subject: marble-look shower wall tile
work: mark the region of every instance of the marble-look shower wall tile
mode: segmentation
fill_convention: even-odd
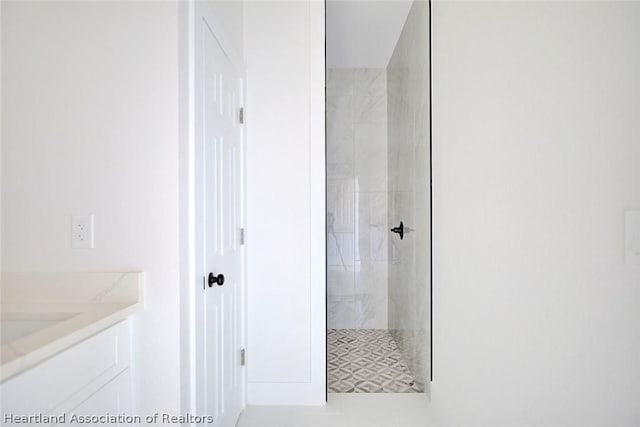
[[[423,381],[428,381],[428,367],[426,362],[430,354],[430,344],[428,327],[430,320],[427,308],[430,304],[430,267],[429,260],[431,256],[430,239],[416,239],[415,250],[418,258],[416,262],[416,281],[415,296],[417,301],[425,301],[425,306],[416,306],[416,324],[414,358],[411,369],[416,374],[416,381],[419,385],[423,385]],[[430,186],[424,182],[417,182],[414,192],[416,201],[414,210],[416,218],[426,218],[430,217],[429,196]],[[419,222],[417,225],[416,236],[429,236],[428,223]],[[425,162],[429,161],[428,152],[425,146],[423,150],[425,155],[418,153],[416,157]],[[423,147],[422,143],[417,147]]]
[[[355,184],[353,178],[349,177],[345,178],[327,178],[327,233],[341,232],[344,233],[354,233],[356,224],[355,220],[356,216],[355,197]]]
[[[385,123],[380,124],[357,124],[355,127],[355,167],[356,191],[387,191],[387,128]]]
[[[396,67],[389,67],[387,70],[387,87],[388,121],[392,121],[396,123],[408,121],[407,117],[409,113],[410,109],[408,102],[405,95],[407,91],[406,88],[408,84],[408,69],[404,68],[399,68],[396,63]]]
[[[401,221],[414,231],[406,232],[403,241],[394,235],[389,238],[388,250],[389,300],[388,311],[390,332],[394,338],[417,383],[424,386],[428,393],[428,341],[429,322],[430,238],[429,119],[429,10],[424,2],[414,2],[387,69],[388,117],[388,206],[390,226],[395,226]]]
[[[388,250],[388,238],[387,195],[385,192],[358,192],[356,195],[356,202],[358,209],[355,261],[373,261],[386,262]]]
[[[342,163],[327,163],[326,168],[328,178],[345,177],[352,176],[354,168],[353,162],[346,162]]]
[[[351,267],[354,265],[355,255],[355,242],[354,233],[334,232],[328,232],[329,234],[326,244],[327,244],[327,267]]]
[[[355,89],[354,93],[356,97],[364,97],[368,96],[373,97],[382,97],[386,96],[387,89],[386,80],[386,69],[355,69]]]
[[[396,142],[388,147],[387,155],[388,173],[387,179],[389,191],[410,191],[413,187],[414,170],[417,163],[415,157],[415,148],[412,142],[413,138],[410,130],[407,126],[400,124],[394,124],[389,129],[389,135]]]
[[[387,255],[388,251],[387,186],[387,86],[385,69],[328,69],[327,74],[327,244],[328,266],[328,325],[337,328],[387,328]]]
[[[357,318],[356,320],[357,306],[355,300],[351,301],[347,301],[336,299],[329,299],[327,305],[327,325],[328,329],[358,329],[357,325],[358,323]]]
[[[327,291],[328,295],[337,300],[355,301],[356,290],[355,289],[355,266],[327,266],[327,283],[328,281]]]
[[[398,330],[402,328],[406,316],[403,316],[403,313],[407,308],[404,302],[406,298],[406,296],[398,286],[393,286],[400,277],[399,270],[400,266],[391,264],[388,264],[388,280],[389,284],[388,295],[388,330]]]
[[[355,288],[355,270],[353,266],[327,266],[327,289],[328,303],[327,307],[328,315],[327,321],[328,327],[333,329],[354,328],[357,323],[358,316],[357,315],[358,307]]]
[[[417,305],[423,305],[421,301],[417,301],[417,284],[418,278],[417,271],[416,242],[423,238],[415,232],[406,233],[402,241],[396,233],[389,237],[389,255],[388,272],[390,313],[393,312],[394,316],[389,318],[390,329],[414,330],[417,317]],[[420,261],[421,264],[429,265],[429,263]]]
[[[414,356],[411,370],[416,373],[417,381],[422,387],[428,376],[428,370],[427,361],[430,354],[430,344],[429,335],[430,331],[427,329],[430,321],[428,312],[425,308],[430,306],[429,277],[420,275],[417,278],[416,300],[426,301],[426,305],[424,310],[417,309],[416,322]]]
[[[354,94],[356,69],[327,69],[326,76],[326,96],[342,96]]]
[[[388,298],[386,295],[378,294],[362,294],[364,295],[359,295],[356,301],[356,309],[358,313],[355,329],[387,329],[387,302]]]
[[[354,97],[350,95],[347,96],[327,96],[326,101],[327,131],[327,136],[330,142],[335,143],[341,140],[352,138],[352,131],[355,122],[354,109]]]
[[[374,294],[384,296],[386,297],[387,291],[387,276],[388,266],[386,262],[356,262],[354,268],[354,287],[355,293],[359,295],[366,294]]]
[[[328,266],[327,271],[327,294],[328,300],[327,309],[328,313],[327,322],[329,328],[333,329],[354,328],[357,323],[358,316],[357,315],[358,305],[355,290],[355,274],[353,266],[346,267],[340,266]]]
[[[357,305],[359,312],[359,328],[366,329],[387,329],[387,316],[388,296],[387,271],[388,267],[386,262],[357,262],[355,266],[355,289]]]
[[[354,96],[354,115],[356,124],[381,124],[386,122],[387,106],[387,97],[383,95],[377,96]]]
[[[333,96],[327,98],[326,106],[327,122],[327,144],[326,148],[327,156],[327,172],[329,177],[341,176],[346,177],[353,175],[354,167],[354,137],[355,133],[353,96]]]

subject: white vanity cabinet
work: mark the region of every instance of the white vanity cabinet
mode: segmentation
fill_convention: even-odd
[[[2,425],[12,425],[6,414],[12,414],[17,416],[42,415],[58,416],[65,414],[66,423],[70,424],[72,414],[87,416],[98,416],[108,414],[115,416],[122,413],[132,414],[131,351],[131,342],[130,321],[125,319],[93,335],[6,381],[0,387],[2,396]]]

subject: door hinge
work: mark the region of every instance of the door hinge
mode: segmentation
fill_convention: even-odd
[[[241,349],[240,352],[240,364],[241,366],[245,366],[246,364],[246,351],[245,349]]]
[[[239,111],[239,122],[240,124],[244,124],[244,109],[242,106]]]
[[[240,245],[244,245],[245,243],[245,228],[241,228],[240,231]]]
[[[206,283],[207,279],[206,276],[203,276],[203,280],[202,281],[203,285],[203,289],[206,290]]]

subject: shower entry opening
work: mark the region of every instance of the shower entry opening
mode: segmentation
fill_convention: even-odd
[[[327,392],[332,393],[429,393],[431,365],[431,191],[430,68],[429,3],[423,1],[397,2],[327,2],[326,138],[327,214],[326,222],[327,268]],[[395,15],[398,26],[386,57],[364,60],[368,47],[354,45],[364,41],[350,32],[364,30],[358,23],[376,31],[384,21],[389,27]],[[344,52],[362,49],[362,58],[351,57]],[[360,22],[367,16],[372,22]]]

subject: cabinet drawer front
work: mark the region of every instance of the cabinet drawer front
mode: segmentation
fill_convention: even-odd
[[[131,385],[130,370],[126,369],[101,387],[70,410],[66,411],[54,411],[58,414],[66,412],[66,425],[78,424],[78,421],[74,422],[74,416],[85,422],[93,417],[108,414],[114,415],[121,414],[132,414],[131,395]]]
[[[3,412],[24,415],[41,413],[56,415],[52,410],[61,406],[64,401],[88,388],[98,380],[106,381],[130,366],[130,341],[129,322],[125,320],[90,337],[2,384]]]

